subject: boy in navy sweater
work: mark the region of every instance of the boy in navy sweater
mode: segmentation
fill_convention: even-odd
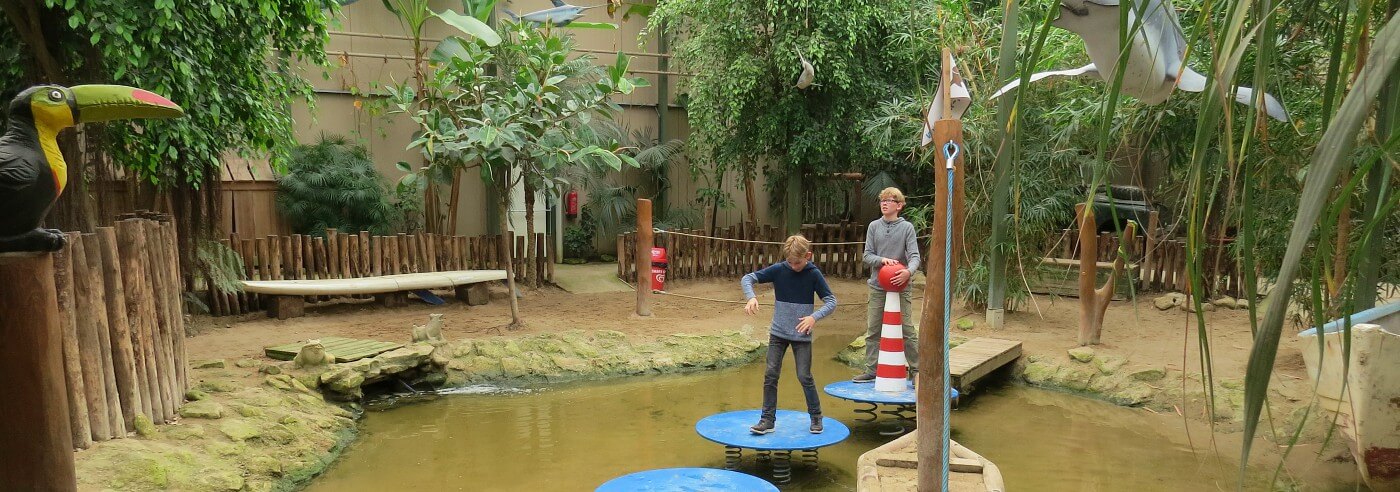
[[[790,345],[795,358],[797,377],[803,388],[811,420],[810,433],[821,433],[823,429],[820,403],[811,372],[812,330],[816,322],[830,314],[836,306],[836,300],[821,272],[811,261],[812,257],[810,241],[799,235],[792,235],[785,242],[782,250],[787,260],[746,275],[741,280],[741,286],[748,300],[745,309],[748,314],[755,314],[758,304],[753,288],[754,283],[774,283],[775,309],[771,324],[763,391],[763,405],[760,422],[749,429],[755,434],[772,433],[775,425],[779,373],[785,353]],[[814,311],[814,295],[823,301],[822,307]]]

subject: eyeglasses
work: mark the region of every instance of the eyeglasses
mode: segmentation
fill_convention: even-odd
[[[881,202],[879,203],[903,203],[899,201],[894,199],[883,199],[879,201]]]

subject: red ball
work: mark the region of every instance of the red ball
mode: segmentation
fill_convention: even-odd
[[[898,264],[883,265],[878,272],[877,277],[878,282],[884,291],[900,292],[904,291],[908,286],[908,280],[903,285],[895,286],[893,280],[896,275],[906,269],[905,265],[896,263]]]

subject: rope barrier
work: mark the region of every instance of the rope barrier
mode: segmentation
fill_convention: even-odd
[[[741,243],[771,245],[782,246],[783,242],[752,240],[719,237],[687,233],[666,230],[658,228],[653,228],[653,233],[671,234],[675,235]],[[812,247],[821,246],[837,246],[864,245],[866,241],[858,241],[856,242],[811,242]],[[915,240],[929,239],[931,235],[919,236]]]
[[[654,294],[715,302],[721,303],[740,304],[747,304],[747,301],[739,301],[724,299],[719,299],[699,296],[695,296],[673,293],[668,291],[652,290],[651,292]],[[860,304],[850,303],[843,304],[838,302],[836,307],[851,306],[856,306]],[[760,302],[759,306],[774,306],[775,304],[771,302]],[[635,291],[636,287],[634,284],[620,280]],[[922,294],[918,296],[911,296],[911,301],[923,298]]]

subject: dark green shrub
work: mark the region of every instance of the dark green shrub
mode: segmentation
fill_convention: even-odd
[[[302,145],[293,149],[287,173],[278,180],[279,187],[277,201],[280,213],[289,220],[297,233],[320,235],[329,227],[348,232],[367,231],[376,234],[389,234],[413,229],[413,197],[399,196],[393,201],[385,178],[378,173],[365,148],[338,136],[325,136],[315,145]]]
[[[564,232],[564,249],[566,258],[575,258],[586,259],[595,255],[594,238],[592,231],[587,228],[579,226],[568,226]]]

